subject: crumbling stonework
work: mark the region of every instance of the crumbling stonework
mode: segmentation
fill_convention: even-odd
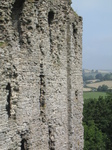
[[[83,104],[82,91],[83,93],[82,84],[82,18],[76,15],[70,6],[71,2],[70,0],[0,0],[0,150],[83,150],[83,135],[82,118]]]

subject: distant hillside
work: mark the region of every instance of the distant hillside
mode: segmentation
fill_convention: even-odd
[[[95,70],[83,69],[83,79],[84,87],[83,91],[95,91],[93,90],[97,91],[97,89],[99,86],[103,86],[104,85],[108,86],[108,89],[112,89],[112,71],[108,70]]]

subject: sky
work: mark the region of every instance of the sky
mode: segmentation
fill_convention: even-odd
[[[112,0],[72,0],[72,6],[78,15],[83,17],[83,69],[93,69],[98,70],[96,69],[108,70],[112,70]]]

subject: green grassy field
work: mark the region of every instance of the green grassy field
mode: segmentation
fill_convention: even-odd
[[[104,92],[83,92],[83,98],[86,99],[92,98],[95,99],[93,98],[98,99],[99,96],[103,96],[104,97],[108,95]]]

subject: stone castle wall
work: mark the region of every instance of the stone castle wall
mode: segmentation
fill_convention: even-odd
[[[82,95],[83,91],[82,72],[82,18],[78,16],[72,9],[70,5],[72,1],[62,0],[2,0],[0,3],[0,150],[83,150],[83,131],[82,122],[83,100]]]

